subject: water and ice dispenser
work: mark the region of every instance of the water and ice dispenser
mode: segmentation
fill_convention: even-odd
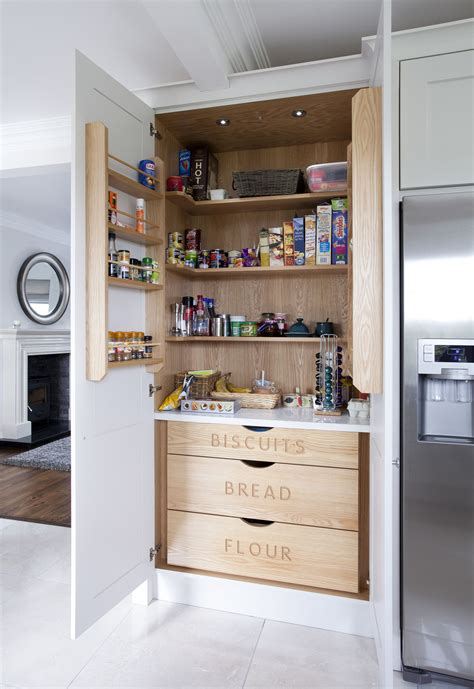
[[[418,441],[445,443],[474,443],[474,340],[444,340],[424,339],[418,341],[418,402],[419,406],[418,423]]]

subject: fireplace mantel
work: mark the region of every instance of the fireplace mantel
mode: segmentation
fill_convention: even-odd
[[[19,328],[0,330],[0,384],[1,388],[0,413],[0,439],[16,439],[31,435],[31,424],[28,420],[27,402],[28,398],[28,356],[62,353],[70,353],[70,330],[33,329],[29,330]]]

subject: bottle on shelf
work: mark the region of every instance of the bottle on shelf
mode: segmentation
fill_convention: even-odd
[[[202,295],[198,295],[197,300],[197,304],[193,320],[193,336],[204,336],[209,335],[209,323],[210,325],[209,314],[205,302]]]
[[[116,246],[116,236],[115,232],[109,232],[108,235],[109,246],[108,251],[108,277],[118,277],[118,254]]]
[[[144,221],[145,217],[145,200],[141,198],[136,198],[136,231],[140,233],[145,233],[145,225]]]

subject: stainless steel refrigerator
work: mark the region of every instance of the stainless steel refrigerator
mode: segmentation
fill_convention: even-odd
[[[435,677],[474,688],[474,193],[462,192],[405,197],[402,206],[401,294],[402,298],[401,464],[401,577],[402,655],[405,680],[425,684]]]

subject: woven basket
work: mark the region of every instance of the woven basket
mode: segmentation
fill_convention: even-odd
[[[274,169],[272,170],[262,170],[233,172],[233,187],[237,192],[239,197],[249,197],[275,195],[288,195],[300,193],[304,190],[304,177],[301,169],[294,169],[278,170]]]
[[[220,371],[213,374],[205,376],[196,376],[191,385],[188,397],[195,399],[205,399],[209,397],[215,386],[216,382],[221,375]],[[175,374],[175,388],[183,384],[186,373],[184,372],[180,372]]]
[[[213,399],[232,400],[240,399],[241,408],[252,408],[273,409],[279,405],[281,398],[280,394],[269,394],[247,393],[225,393],[215,391],[210,393]]]

